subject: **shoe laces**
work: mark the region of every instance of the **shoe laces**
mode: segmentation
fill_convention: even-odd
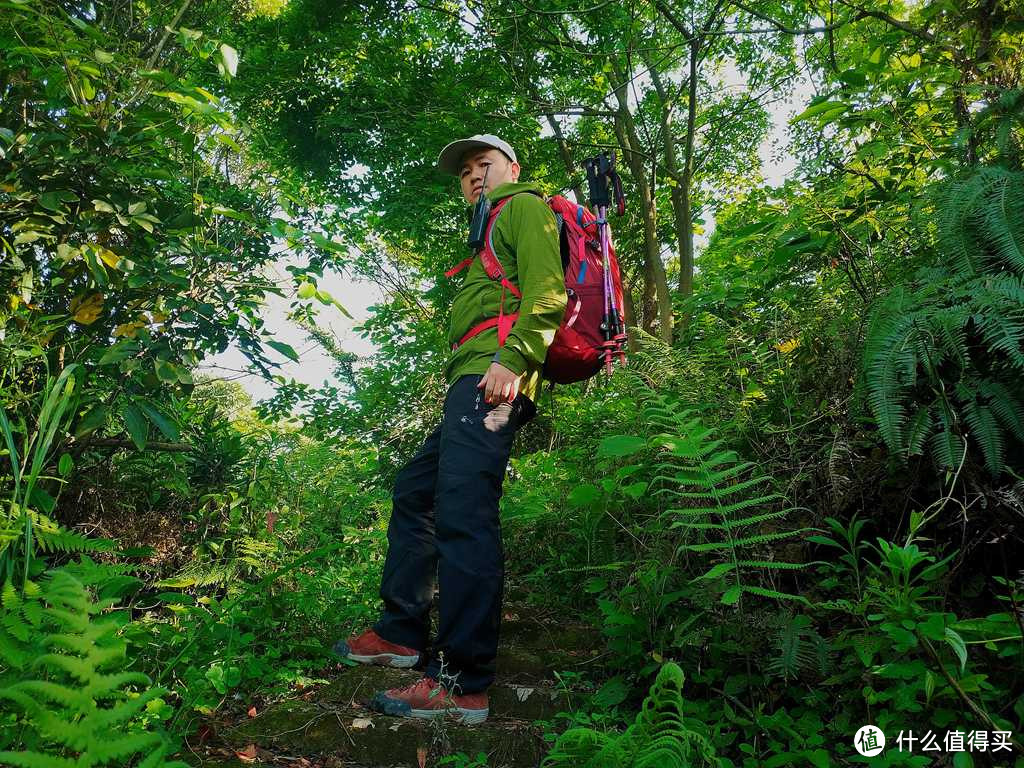
[[[444,689],[435,679],[424,676],[413,683],[403,688],[396,690],[396,693],[401,694],[413,695],[419,693],[422,687],[426,687],[428,696],[432,698],[431,693],[435,688],[440,688],[439,696],[444,694]]]
[[[365,630],[353,639],[358,643],[374,641],[380,638],[375,632],[372,627]]]

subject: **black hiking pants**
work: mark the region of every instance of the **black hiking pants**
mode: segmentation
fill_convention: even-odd
[[[441,422],[395,479],[392,514],[388,530],[389,545],[380,591],[385,611],[373,629],[385,640],[425,652],[429,638],[429,615],[436,573],[439,584],[439,630],[427,663],[426,675],[447,683],[448,688],[460,694],[484,691],[494,681],[503,589],[504,561],[499,514],[502,485],[516,430],[536,415],[532,400],[520,394],[513,402],[509,423],[494,432],[485,427],[484,418],[497,406],[483,402],[483,390],[476,387],[482,375],[466,375],[454,382],[447,392]]]

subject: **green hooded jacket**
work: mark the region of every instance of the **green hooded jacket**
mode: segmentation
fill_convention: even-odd
[[[492,233],[493,248],[509,279],[522,292],[522,301],[505,289],[504,310],[505,314],[520,313],[497,357],[501,365],[518,374],[524,374],[519,391],[535,402],[540,389],[542,368],[547,350],[563,318],[567,302],[556,221],[537,186],[526,183],[506,183],[495,188],[488,196],[493,205],[505,197],[514,196],[505,205],[494,222]],[[498,315],[503,290],[500,282],[489,279],[478,257],[465,271],[464,282],[453,302],[448,334],[449,347],[480,322]],[[445,371],[446,380],[451,385],[462,375],[486,373],[498,349],[497,328],[490,328],[473,337],[449,355]]]

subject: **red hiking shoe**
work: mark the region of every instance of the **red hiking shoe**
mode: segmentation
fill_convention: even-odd
[[[411,668],[417,664],[421,654],[414,649],[391,643],[383,639],[372,629],[368,629],[359,635],[338,642],[333,649],[334,653],[344,658],[364,664],[370,664],[400,668]]]
[[[451,695],[438,681],[428,677],[423,677],[415,683],[404,688],[391,689],[377,693],[369,703],[370,709],[387,715],[429,719],[442,717],[448,712],[462,723],[469,725],[483,723],[489,714],[488,694],[484,692],[459,695]]]

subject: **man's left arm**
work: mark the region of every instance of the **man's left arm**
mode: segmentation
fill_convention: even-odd
[[[516,253],[519,287],[522,294],[518,317],[503,345],[495,356],[496,362],[516,376],[515,387],[495,386],[498,402],[516,397],[520,377],[530,367],[539,367],[543,364],[547,351],[563,318],[567,302],[556,221],[553,212],[541,198],[531,194],[523,194],[510,201],[509,220],[512,243]]]

